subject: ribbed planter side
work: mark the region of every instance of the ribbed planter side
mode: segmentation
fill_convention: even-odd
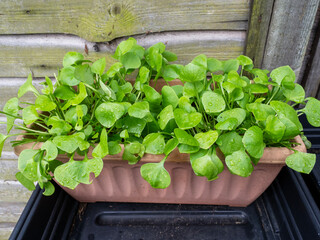
[[[127,202],[193,204],[205,204],[220,205],[239,206],[243,207],[247,206],[259,197],[273,181],[285,164],[285,158],[294,152],[284,148],[266,148],[262,157],[250,176],[246,178],[231,174],[225,165],[225,170],[220,174],[218,179],[210,182],[203,177],[199,177],[194,174],[189,162],[189,156],[186,154],[180,154],[176,148],[166,160],[165,167],[171,175],[171,185],[166,189],[154,189],[140,176],[140,166],[145,163],[150,162],[159,162],[163,157],[163,155],[156,155],[146,154],[137,165],[130,165],[125,161],[122,160],[122,153],[116,155],[108,156],[104,159],[104,166],[102,171],[98,177],[93,180],[92,184],[80,184],[73,190],[63,187],[62,188],[74,198],[81,202]],[[295,141],[300,144],[294,148],[302,153],[307,151],[300,137],[295,137]],[[22,150],[27,148],[31,148],[33,144],[30,143],[15,147],[15,152],[18,156]],[[59,155],[57,159],[65,162],[69,159],[64,155]],[[218,156],[223,160],[223,156],[220,151],[217,151]],[[34,148],[40,148],[42,143],[38,143]],[[75,160],[81,160],[81,156],[75,156]]]

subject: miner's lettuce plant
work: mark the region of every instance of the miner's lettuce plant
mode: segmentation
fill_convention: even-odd
[[[265,147],[285,147],[291,149],[297,144],[292,139],[300,134],[308,147],[310,144],[305,137],[298,116],[304,113],[312,126],[320,127],[320,102],[314,98],[306,98],[303,88],[295,82],[295,74],[289,66],[283,66],[271,71],[255,68],[251,59],[242,55],[235,59],[225,61],[209,58],[202,54],[196,57],[187,66],[169,63],[177,60],[177,55],[165,49],[164,43],[158,43],[146,49],[138,45],[135,39],[130,38],[119,44],[113,56],[117,61],[106,70],[106,58],[93,62],[84,59],[82,53],[68,52],[63,59],[63,67],[53,81],[46,76],[40,93],[32,84],[31,74],[19,89],[18,96],[10,99],[5,105],[1,113],[7,115],[7,135],[0,134],[0,153],[6,138],[17,135],[24,137],[12,142],[14,146],[32,142],[42,142],[41,148],[27,149],[22,151],[19,157],[17,179],[30,190],[34,189],[34,182],[38,182],[48,196],[54,192],[54,187],[51,182],[53,177],[62,185],[74,189],[79,183],[90,184],[90,172],[97,177],[103,168],[103,158],[109,155],[119,154],[124,147],[122,158],[130,164],[135,164],[146,154],[163,154],[164,158],[158,163],[146,163],[141,166],[141,176],[155,188],[167,188],[170,183],[170,176],[165,167],[165,160],[176,147],[182,153],[190,153],[190,163],[196,175],[205,177],[210,181],[218,178],[224,167],[222,160],[217,156],[217,149],[225,155],[225,164],[231,173],[245,177],[249,176],[263,154]],[[294,151],[285,161],[290,168],[303,173],[310,173],[315,163],[315,155]],[[36,98],[34,103],[21,102],[21,97],[28,92],[32,92]],[[158,92],[151,86],[156,86],[159,78],[163,79],[167,84]],[[58,154],[66,154],[70,160],[64,163],[56,159]],[[171,86],[167,83],[175,79],[180,79],[182,85]],[[24,131],[20,134],[10,134],[12,127]],[[74,159],[75,154],[83,156],[81,161]],[[305,108],[294,109],[297,105]],[[133,78],[133,82],[126,81]],[[92,154],[87,153],[92,149]]]

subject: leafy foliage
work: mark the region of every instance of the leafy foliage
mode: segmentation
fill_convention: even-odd
[[[74,189],[79,183],[88,184],[92,182],[92,172],[96,178],[102,170],[104,156],[122,153],[122,158],[130,164],[135,164],[146,154],[164,154],[163,160],[158,163],[148,163],[141,166],[141,176],[155,188],[167,188],[170,184],[170,175],[164,166],[166,159],[174,149],[190,154],[190,162],[195,175],[205,177],[210,181],[218,178],[224,168],[224,164],[217,155],[217,147],[224,154],[226,165],[231,173],[245,177],[249,176],[263,154],[265,147],[285,147],[292,149],[292,139],[301,133],[302,127],[297,114],[306,114],[308,120],[313,126],[320,127],[320,102],[313,98],[305,98],[305,93],[302,87],[296,83],[294,71],[288,66],[283,66],[273,70],[270,75],[268,70],[254,68],[252,60],[242,55],[237,58],[223,61],[200,54],[186,65],[169,63],[178,59],[175,54],[166,50],[164,43],[158,43],[146,49],[138,45],[136,39],[130,38],[118,45],[113,58],[119,60],[107,69],[106,59],[102,58],[94,62],[85,59],[82,54],[75,52],[68,52],[63,59],[63,67],[54,81],[46,77],[40,94],[32,84],[32,76],[18,89],[18,97],[11,98],[0,113],[7,115],[7,135],[0,134],[0,155],[6,139],[16,134],[10,134],[11,129],[15,127],[23,131],[24,138],[13,142],[14,146],[30,142],[42,142],[41,149],[26,149],[19,155],[17,179],[27,188],[33,191],[36,180],[45,191],[44,195],[51,195],[55,190],[51,182],[53,176],[61,185]],[[300,172],[309,173],[313,168],[315,161],[314,155],[296,152],[287,158],[286,162],[288,166]],[[27,92],[33,93],[36,98],[35,102],[26,104],[19,100]],[[64,164],[56,159],[59,154],[65,154],[71,159]],[[159,91],[155,91],[159,77],[167,84]],[[297,110],[287,103],[306,105],[303,109]],[[180,85],[170,86],[169,82],[175,79],[181,79]],[[127,82],[128,75],[136,77],[133,83]],[[82,156],[82,160],[76,160],[75,156]]]

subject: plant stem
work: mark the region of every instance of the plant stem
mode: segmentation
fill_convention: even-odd
[[[4,114],[15,118],[22,119],[22,117],[20,116],[16,116],[9,113],[8,113],[1,111],[0,112],[2,114]]]

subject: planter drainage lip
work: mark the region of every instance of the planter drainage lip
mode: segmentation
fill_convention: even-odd
[[[258,164],[264,163],[273,164],[285,164],[285,158],[291,154],[293,154],[293,151],[288,149],[284,147],[269,147],[264,149],[264,153]],[[189,162],[190,158],[189,159],[189,154],[179,153],[177,147],[169,156],[165,162]],[[32,142],[14,147],[14,153],[19,156],[21,152],[25,149],[31,149],[32,147],[35,149],[40,149],[42,145],[41,141],[35,145]],[[141,158],[140,162],[160,162],[164,158],[164,154],[158,155],[149,154],[145,154],[143,158]],[[302,152],[306,152],[305,146],[300,136],[297,136],[294,138],[295,142],[299,144],[292,149]],[[119,154],[106,156],[103,160],[106,161],[123,161],[122,159],[123,149]],[[63,161],[69,161],[67,155],[60,155],[56,158]],[[74,160],[82,160],[83,156],[76,154],[75,153]],[[223,158],[222,152],[218,149],[217,153],[220,158]],[[91,155],[93,149],[91,146],[89,150],[88,156],[92,156]],[[24,136],[18,136],[16,140],[21,140]]]

